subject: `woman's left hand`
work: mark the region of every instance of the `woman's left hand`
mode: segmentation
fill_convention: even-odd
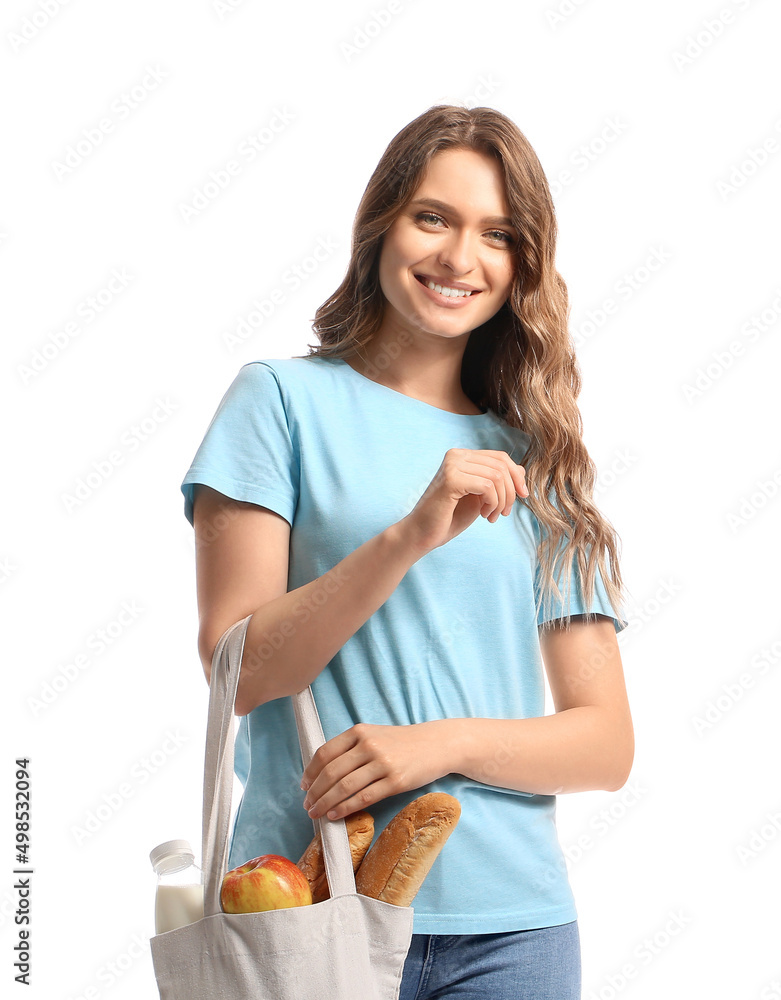
[[[447,742],[440,726],[448,720],[400,726],[358,724],[326,742],[316,751],[303,774],[302,787],[308,791],[303,805],[311,818],[326,816],[330,819],[342,818],[392,795],[420,787],[450,772],[444,757],[447,753]]]

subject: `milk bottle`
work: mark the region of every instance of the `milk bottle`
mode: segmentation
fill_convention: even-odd
[[[197,921],[203,917],[203,895],[202,872],[194,862],[194,855],[188,840],[172,840],[159,845],[150,854],[150,859],[158,877],[155,908],[155,926],[157,935]]]

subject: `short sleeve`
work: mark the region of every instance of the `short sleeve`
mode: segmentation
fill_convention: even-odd
[[[292,525],[299,493],[299,464],[277,375],[270,365],[258,360],[247,364],[241,368],[221,400],[181,485],[185,516],[193,525],[193,488],[196,483],[207,485],[233,499],[255,503],[281,515]]]
[[[559,555],[556,562],[557,570],[555,578],[561,597],[557,597],[555,592],[551,591],[543,597],[540,559],[536,559],[534,585],[538,627],[546,622],[577,615],[594,614],[602,614],[612,619],[616,633],[620,632],[629,625],[622,612],[622,616],[618,617],[609,600],[604,580],[598,566],[596,568],[593,599],[587,607],[584,599],[581,578],[577,563],[577,555],[573,554],[568,589],[566,567]],[[536,543],[540,541],[539,522],[534,518]],[[560,554],[566,546],[566,539],[562,539],[558,550]]]

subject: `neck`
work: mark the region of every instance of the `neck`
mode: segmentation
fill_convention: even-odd
[[[437,354],[413,350],[411,344],[401,347],[399,355],[395,358],[388,352],[387,347],[372,341],[359,352],[348,355],[344,360],[361,375],[406,395],[454,413],[467,413],[476,414],[482,412],[465,393],[461,386],[461,363],[464,353],[463,349]]]
[[[368,345],[345,357],[346,362],[362,375],[385,386],[443,409],[458,413],[476,414],[482,412],[464,392],[461,383],[461,367],[467,336],[448,341],[437,337],[437,342],[424,345],[417,340],[409,341],[409,336],[399,337],[383,335],[380,330]]]

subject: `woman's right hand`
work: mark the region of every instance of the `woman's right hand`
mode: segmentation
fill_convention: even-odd
[[[439,469],[413,510],[398,523],[410,543],[423,554],[444,544],[462,532],[481,514],[493,524],[501,515],[509,515],[517,496],[528,497],[524,468],[513,461],[507,452],[495,450],[460,449],[454,448],[447,451]]]

